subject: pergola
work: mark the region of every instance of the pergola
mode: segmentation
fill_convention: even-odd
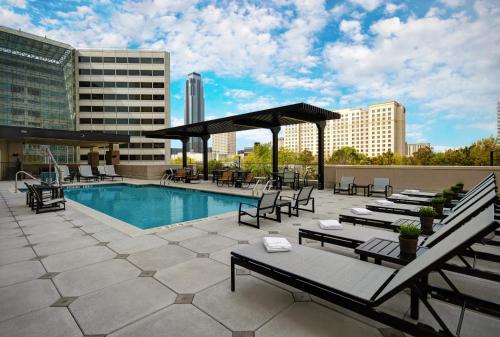
[[[269,129],[272,134],[272,166],[273,172],[278,172],[278,135],[282,126],[303,123],[312,123],[316,124],[318,133],[318,189],[324,189],[324,130],[327,120],[340,119],[340,114],[332,111],[317,107],[304,103],[294,104],[212,120],[175,127],[152,131],[145,132],[146,137],[150,138],[177,139],[182,141],[183,167],[187,166],[187,144],[190,137],[200,137],[203,141],[203,169],[204,179],[208,180],[208,142],[210,135],[214,134],[249,130],[263,128]]]

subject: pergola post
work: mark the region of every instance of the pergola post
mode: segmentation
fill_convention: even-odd
[[[187,147],[189,140],[189,138],[183,138],[181,139],[182,143],[182,166],[183,168],[187,167]]]
[[[273,173],[278,171],[278,165],[279,161],[278,150],[279,150],[278,146],[279,144],[278,139],[278,135],[282,127],[279,126],[275,127],[270,128],[270,129],[272,133],[272,169]]]
[[[326,121],[318,121],[320,122],[316,122],[318,137],[318,190],[323,190],[324,188],[324,130],[326,125]]]
[[[203,142],[203,174],[204,178],[203,178],[205,181],[208,180],[208,141],[210,137],[210,135],[205,135],[201,137],[201,138]]]

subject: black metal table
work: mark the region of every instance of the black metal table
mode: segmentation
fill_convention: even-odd
[[[291,201],[289,200],[276,200],[276,214],[279,215],[279,219],[281,220],[281,213],[282,213],[281,209],[284,207],[288,207],[288,211],[287,213],[290,218],[291,216]]]
[[[369,196],[370,190],[370,185],[364,185],[354,184],[353,189],[355,194],[357,195],[358,189],[358,187],[363,189],[363,196]]]
[[[381,264],[382,260],[401,265],[406,265],[425,252],[428,248],[421,246],[417,246],[417,250],[416,255],[405,255],[400,253],[400,249],[399,242],[378,238],[372,238],[355,248],[355,253],[359,254],[361,260],[367,261],[368,257],[373,258],[376,264]],[[419,301],[418,296],[412,289],[411,294],[411,307],[410,314],[413,319],[418,319],[419,313]],[[427,277],[420,280],[423,286],[422,289],[426,289],[427,282]]]

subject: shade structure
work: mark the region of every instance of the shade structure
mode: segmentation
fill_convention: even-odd
[[[207,139],[212,134],[243,131],[264,128],[270,129],[273,135],[273,171],[277,171],[278,163],[278,155],[277,136],[281,126],[303,123],[313,123],[317,125],[318,129],[318,189],[324,189],[324,127],[327,120],[339,119],[341,117],[339,113],[304,103],[298,103],[233,116],[180,126],[152,131],[144,132],[145,136],[149,138],[178,139],[182,141],[183,145],[183,166],[187,165],[185,146],[189,137],[200,137]],[[207,179],[208,173],[208,167],[204,164],[204,178]],[[204,148],[204,163],[207,162],[206,158],[207,152]],[[206,141],[204,141],[204,146],[207,147]]]

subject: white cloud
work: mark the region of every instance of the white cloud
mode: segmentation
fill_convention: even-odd
[[[351,3],[359,6],[363,8],[368,11],[372,11],[381,5],[382,1],[383,0],[349,0]]]
[[[340,31],[341,31],[345,34],[352,40],[355,42],[359,42],[364,41],[365,37],[361,32],[361,25],[359,21],[355,20],[342,20],[339,27]]]
[[[9,0],[7,1],[11,6],[15,7],[20,8],[26,8],[26,0]]]
[[[267,129],[253,129],[255,130],[250,130],[238,132],[236,136],[237,138],[237,143],[238,143],[243,140],[247,140],[245,141],[250,142],[252,144],[256,142],[263,143],[267,143],[271,141],[272,139],[272,133]]]
[[[44,18],[39,22],[43,25],[51,26],[52,25],[56,25],[60,23],[60,21],[58,19]]]
[[[244,102],[246,103],[241,102],[236,105],[237,110],[241,112],[250,112],[264,109],[273,107],[277,105],[275,98],[271,96],[260,96],[250,102]]]
[[[463,0],[439,0],[439,2],[440,2],[447,6],[451,8],[456,8],[464,5],[465,3],[465,1]]]
[[[477,18],[463,16],[443,18],[436,17],[410,18],[405,22],[397,18],[381,19],[369,27],[374,36],[360,44],[349,44],[342,42],[329,43],[325,48],[325,61],[335,74],[335,81],[344,88],[349,88],[349,94],[345,95],[347,99],[356,100],[380,100],[396,98],[404,103],[408,101],[418,102],[437,118],[446,118],[459,119],[472,115],[486,115],[489,120],[493,121],[493,109],[485,109],[485,105],[495,101],[500,83],[500,36],[497,32],[500,28],[500,6],[487,2],[478,2],[475,8]]]
[[[255,94],[252,91],[243,89],[230,89],[225,91],[224,95],[230,97],[237,99],[246,99],[251,97]]]
[[[175,117],[176,116],[171,116],[171,126],[173,127],[183,125],[185,124],[183,118]]]
[[[389,14],[393,14],[398,11],[403,9],[407,6],[403,3],[398,4],[392,3],[387,3],[385,7],[385,12]]]
[[[334,83],[331,81],[318,78],[300,77],[294,77],[286,75],[273,75],[259,74],[256,78],[259,82],[264,84],[278,87],[286,89],[302,89],[315,90],[327,88],[333,86]]]
[[[454,147],[443,145],[432,145],[431,143],[432,150],[435,152],[445,152],[449,150],[456,149],[456,147]]]
[[[334,19],[338,19],[348,13],[349,9],[345,4],[338,4],[329,10],[329,12]]]

